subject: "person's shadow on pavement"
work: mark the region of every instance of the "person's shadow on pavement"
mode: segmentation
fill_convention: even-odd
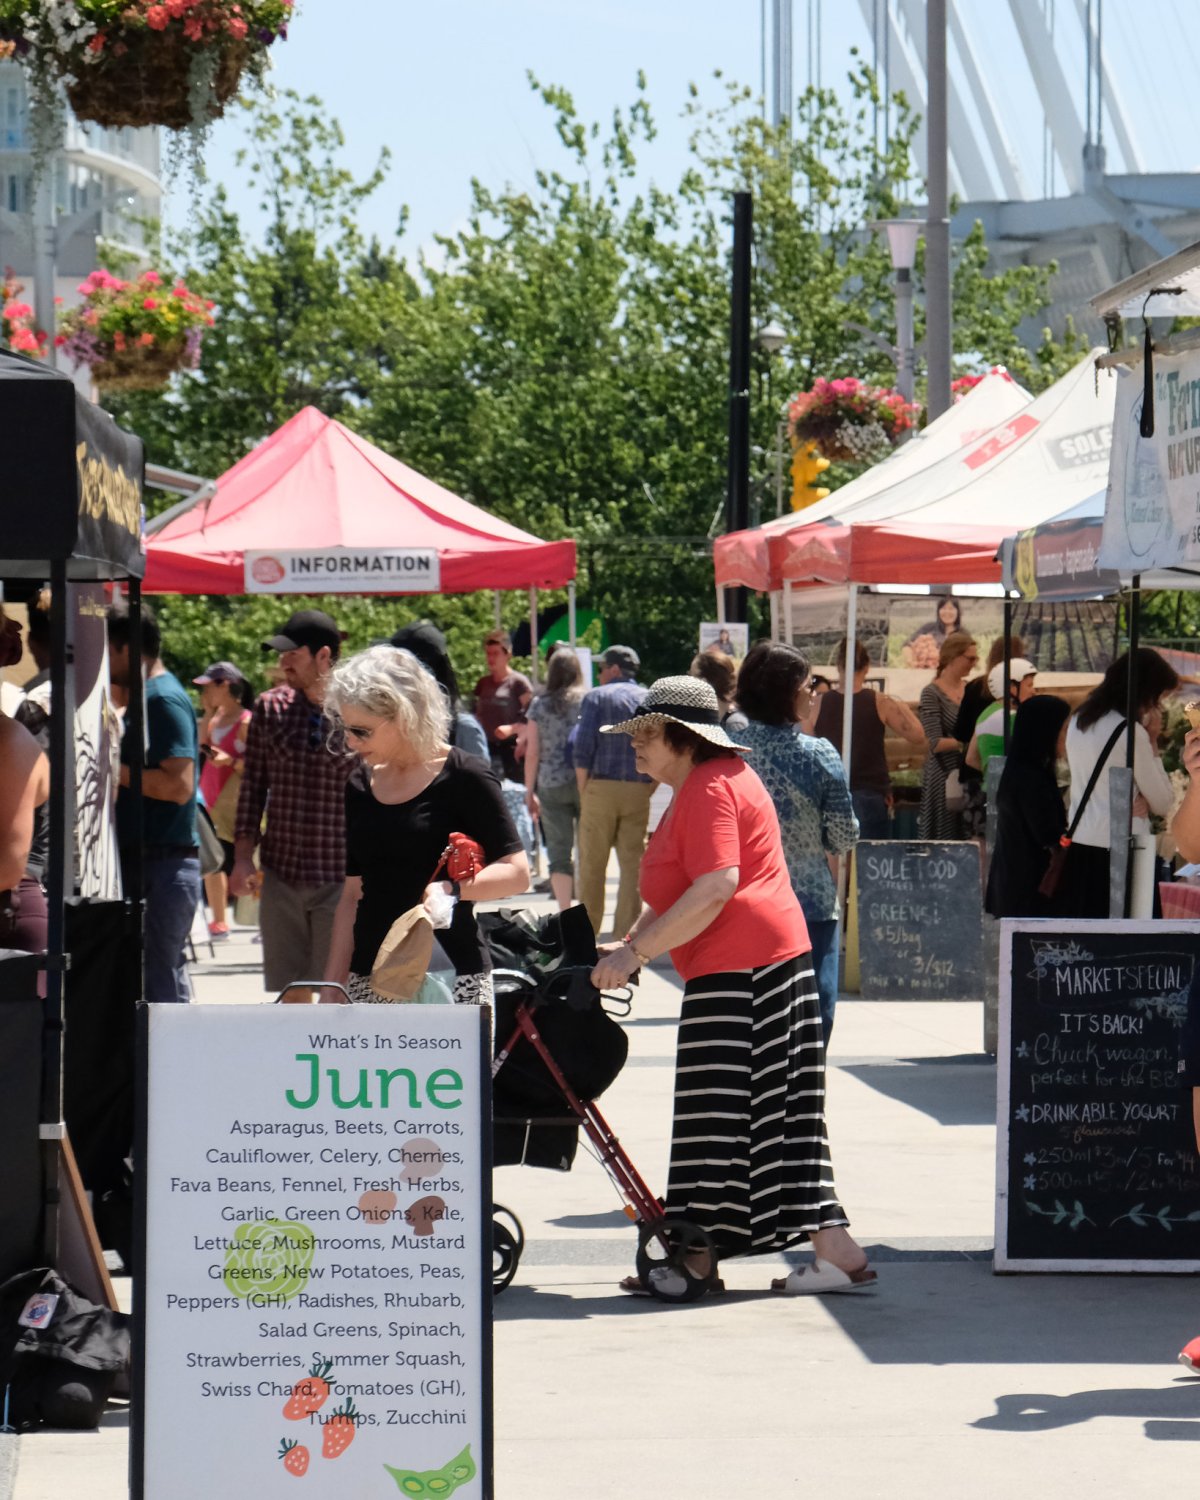
[[[1200,1441],[1200,1379],[1182,1378],[1161,1389],[1139,1388],[1116,1388],[1087,1390],[1064,1396],[1038,1393],[1005,1394],[996,1398],[996,1412],[971,1424],[976,1429],[1018,1432],[1044,1431],[1079,1424],[1097,1417],[1125,1417],[1145,1419],[1145,1437],[1157,1440]]]

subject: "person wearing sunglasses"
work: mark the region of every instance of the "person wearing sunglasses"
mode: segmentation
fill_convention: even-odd
[[[235,858],[228,886],[234,896],[259,892],[265,989],[278,993],[301,980],[320,979],[326,966],[334,915],[345,878],[344,786],[357,758],[346,749],[324,709],[326,686],[340,650],[342,635],[333,619],[323,611],[308,609],[293,613],[280,632],[263,643],[263,651],[277,653],[281,683],[258,697],[248,729],[234,831]],[[257,849],[261,872],[254,866]]]
[[[529,889],[529,867],[524,848],[505,804],[498,774],[482,760],[450,745],[451,709],[436,680],[411,652],[388,645],[361,652],[332,671],[325,700],[357,762],[345,785],[346,874],[336,911],[325,979],[344,985],[353,1001],[376,1002],[385,999],[371,988],[370,976],[392,923],[410,909],[448,895],[456,898],[449,927],[436,930],[437,938],[454,971],[453,998],[459,1004],[491,1001],[491,959],[474,917],[475,901],[502,899]],[[482,847],[482,867],[467,881],[440,880],[435,877],[452,834],[463,834]]]

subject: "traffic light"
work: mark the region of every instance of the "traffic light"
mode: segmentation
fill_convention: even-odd
[[[820,455],[815,441],[796,446],[791,466],[793,481],[791,504],[793,510],[798,511],[828,496],[831,490],[815,483],[819,476],[830,467],[830,461]]]

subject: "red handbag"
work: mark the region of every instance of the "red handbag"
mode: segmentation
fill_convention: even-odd
[[[465,834],[453,832],[449,836],[449,841],[429,883],[440,879],[444,870],[446,879],[460,883],[470,882],[483,868],[486,862],[482,845]]]

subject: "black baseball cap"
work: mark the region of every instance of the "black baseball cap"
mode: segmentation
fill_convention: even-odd
[[[244,675],[236,665],[228,661],[219,661],[209,666],[202,675],[191,680],[196,685],[204,685],[215,683],[227,682],[231,683],[245,681]]]
[[[327,645],[335,656],[345,635],[330,616],[322,611],[311,609],[297,611],[290,616],[280,632],[262,643],[263,651],[285,652],[305,646],[314,654]]]

